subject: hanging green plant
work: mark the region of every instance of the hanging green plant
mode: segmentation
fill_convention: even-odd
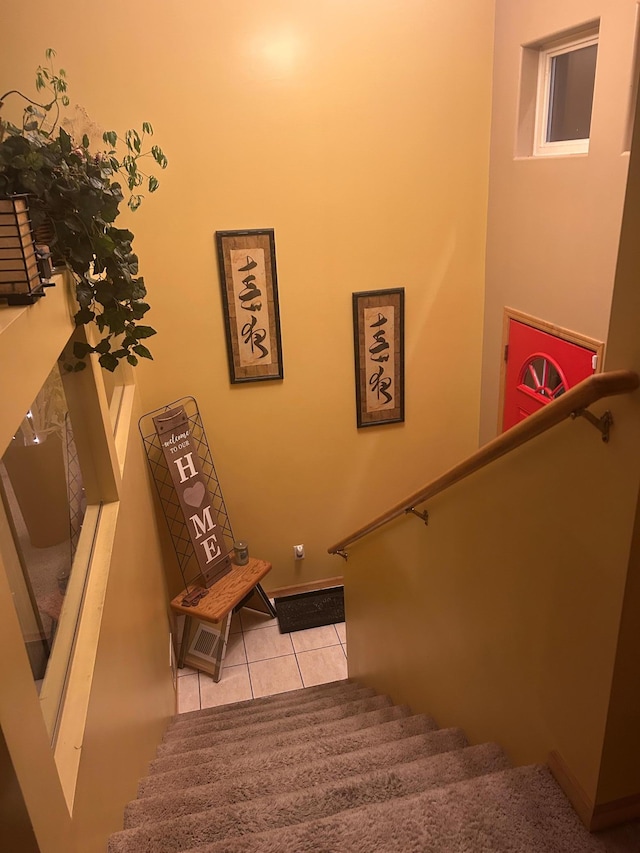
[[[140,358],[153,358],[143,341],[157,333],[152,327],[139,322],[149,310],[143,276],[138,275],[138,258],[132,247],[134,236],[130,230],[116,227],[114,223],[125,200],[121,179],[128,191],[127,206],[135,211],[143,201],[144,191],[155,192],[160,184],[157,177],[142,170],[141,161],[146,160],[165,170],[168,160],[157,145],[147,146],[153,131],[151,124],[144,122],[140,133],[132,128],[121,138],[112,130],[103,134],[106,150],[93,152],[86,134],[78,143],[64,128],[58,126],[60,107],[69,106],[65,70],[54,71],[52,62],[55,52],[51,49],[46,52],[48,65],[37,67],[35,89],[49,93],[44,104],[32,100],[18,90],[11,90],[0,97],[0,111],[7,96],[18,96],[27,102],[21,128],[0,118],[0,196],[27,192],[34,230],[48,229],[47,240],[54,258],[71,272],[75,282],[75,292],[79,308],[75,316],[76,325],[96,324],[101,340],[95,345],[75,343],[73,353],[75,360],[65,365],[68,370],[82,370],[88,353],[97,352],[102,367],[113,372],[122,358],[135,367]]]

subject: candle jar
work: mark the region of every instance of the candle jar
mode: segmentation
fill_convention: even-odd
[[[234,543],[234,563],[239,566],[246,565],[249,560],[248,546],[246,542],[240,541]]]

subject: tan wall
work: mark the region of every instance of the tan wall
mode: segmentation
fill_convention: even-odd
[[[629,792],[640,793],[640,733],[638,729],[640,714],[640,633],[638,629],[640,610],[640,501],[636,506],[633,532],[629,544],[628,570],[607,722],[598,793],[598,801],[605,802],[627,796]],[[606,368],[610,370],[633,364],[637,371],[640,364],[640,337],[637,332],[640,315],[640,294],[638,290],[638,272],[640,268],[640,246],[637,239],[640,219],[640,101],[636,108],[633,148],[630,167],[613,301]],[[627,456],[635,468],[638,449],[636,433],[628,436]],[[629,410],[629,418],[638,418],[639,402],[636,395],[624,403]]]
[[[591,799],[595,800],[608,705],[638,483],[638,459],[629,460],[628,447],[638,429],[638,410],[621,419],[622,403],[613,402],[616,438],[608,448],[585,422],[567,422],[533,444],[500,461],[429,503],[429,528],[414,519],[404,520],[350,548],[347,575],[347,619],[350,675],[391,693],[395,701],[408,702],[414,710],[431,712],[441,726],[461,725],[473,741],[498,740],[516,763],[544,761],[552,748],[561,754]]]
[[[497,432],[503,310],[507,306],[599,340],[606,340],[628,161],[628,130],[637,5],[636,0],[565,0],[561,3],[497,0],[496,13],[490,179],[480,439],[483,444]],[[589,154],[585,155],[535,158],[522,155],[517,143],[519,96],[523,45],[528,45],[600,17],[600,37]]]
[[[238,2],[172,4],[112,2],[107,17],[120,23],[114,34],[96,39],[95,20],[87,17],[85,4],[73,0],[53,9],[45,3],[16,8],[4,23],[0,75],[11,86],[29,87],[46,47],[53,46],[69,76],[71,97],[105,128],[121,130],[149,119],[171,162],[158,195],[132,219],[154,310],[150,318],[160,333],[152,342],[155,361],[140,371],[144,411],[191,393],[200,403],[236,532],[275,564],[270,586],[311,580],[341,571],[324,550],[334,537],[396,497],[406,486],[408,469],[412,487],[472,449],[476,442],[484,251],[493,2],[433,6],[410,0],[392,6],[367,2],[318,4]],[[132,444],[123,480],[120,508],[71,820],[68,815],[6,585],[0,572],[0,634],[15,654],[3,663],[2,725],[42,853],[72,852],[75,835],[81,853],[102,850],[106,832],[115,827],[172,706],[164,602],[140,449]],[[217,228],[275,227],[285,368],[285,382],[229,387],[213,235]],[[352,291],[399,286],[406,287],[407,424],[357,433],[355,426],[351,302]],[[49,334],[50,311],[61,310],[57,294],[29,311],[31,318],[46,310],[45,330],[38,342],[39,359],[26,360],[30,381],[3,375],[16,415],[26,407],[68,330],[68,315],[62,311],[61,328]],[[308,556],[303,566],[292,564],[291,545],[304,541]],[[0,350],[2,359],[21,364],[20,349]],[[459,392],[444,415],[439,405],[454,386]]]
[[[166,589],[161,569],[162,563],[148,483],[147,464],[137,426],[141,410],[137,399],[130,430],[122,493],[89,708],[89,724],[85,733],[74,808],[74,823],[77,837],[83,840],[82,853],[102,853],[107,834],[121,827],[125,802],[135,798],[139,779],[146,774],[148,762],[154,755],[169,716],[176,712],[170,664]]]
[[[135,795],[136,784],[154,753],[167,719],[176,707],[170,668],[165,584],[143,450],[137,430],[140,403],[135,404],[122,476],[115,531],[110,566],[103,553],[95,556],[94,563],[104,559],[106,592],[96,605],[94,568],[80,628],[79,649],[75,656],[63,719],[83,703],[84,689],[76,690],[76,671],[94,653],[95,661],[87,671],[89,688],[86,724],[75,730],[71,751],[79,757],[78,772],[65,792],[60,778],[68,779],[68,760],[58,746],[56,761],[34,684],[4,566],[0,555],[0,644],[5,652],[0,658],[0,727],[41,853],[103,853],[108,833],[121,827],[124,804]],[[0,363],[14,367],[0,376],[0,442],[5,447],[73,329],[65,287],[61,280],[42,302],[27,309],[0,307]],[[84,638],[97,636],[97,651],[88,648]],[[66,804],[74,800],[71,818]]]
[[[39,4],[39,36],[33,33],[33,7],[18,6],[5,26],[6,49],[0,59],[3,80],[28,81],[46,46],[54,45],[70,77],[72,97],[108,129],[151,120],[171,162],[158,195],[132,219],[154,310],[150,320],[161,333],[152,342],[156,361],[141,371],[144,411],[188,393],[200,402],[236,532],[249,539],[252,550],[275,562],[270,586],[337,574],[336,562],[323,555],[326,544],[463,456],[476,445],[493,3],[444,4],[278,3],[111,4],[108,13],[131,36],[95,41],[95,27],[76,0],[54,10]],[[542,441],[560,477],[548,502],[549,478],[522,454],[499,463],[508,483],[496,489],[483,474],[459,491],[458,509],[442,498],[428,530],[413,518],[353,549],[347,596],[351,672],[435,713],[439,721],[466,724],[473,740],[491,736],[505,723],[507,745],[518,760],[557,746],[592,793],[596,785],[597,757],[584,732],[604,733],[609,705],[598,681],[611,677],[626,559],[637,481],[624,453],[638,425],[623,421],[607,449],[585,423],[567,424]],[[141,516],[126,514],[113,554],[124,557],[108,588],[84,753],[74,823],[91,851],[117,814],[116,800],[131,792],[131,776],[142,764],[169,704],[159,583],[136,616],[126,593],[137,596],[152,563],[130,547],[131,532],[151,525],[138,450],[132,450],[128,486]],[[285,382],[229,387],[213,237],[214,229],[263,226],[276,228],[285,371]],[[402,285],[407,295],[407,424],[356,432],[353,394],[350,292]],[[71,849],[61,796],[5,588],[0,585],[0,630],[17,654],[2,676],[18,690],[1,708],[11,723],[7,739],[44,852]],[[109,708],[133,627],[151,635],[122,676],[130,704]],[[545,561],[513,512],[516,498],[546,521]],[[584,544],[575,532],[592,507],[584,498],[593,485],[602,497],[605,540],[590,526]],[[122,777],[114,775],[125,746],[109,751],[119,739],[141,750],[128,758]],[[293,566],[291,545],[303,540],[309,555],[303,566]],[[610,274],[614,257],[605,246],[595,268]],[[511,732],[521,719],[528,743],[520,746]],[[608,189],[598,203],[604,208],[617,193]],[[146,659],[153,673],[135,681]],[[491,577],[499,578],[501,593],[491,593]],[[489,537],[491,548],[480,558],[477,550]],[[135,739],[150,718],[146,742]],[[498,702],[497,682],[510,685]],[[453,560],[444,543],[456,543]]]
[[[153,307],[150,321],[160,332],[150,343],[156,361],[139,371],[146,410],[191,393],[200,404],[236,536],[247,538],[252,552],[274,563],[267,588],[335,576],[342,568],[326,554],[326,547],[350,527],[471,450],[476,445],[485,227],[493,1],[450,4],[403,0],[399,3],[226,0],[183,4],[114,2],[108,18],[121,22],[116,32],[95,44],[95,23],[88,21],[84,4],[74,0],[54,9],[40,3],[38,35],[33,33],[33,9],[16,9],[8,23],[13,78],[28,82],[46,44],[54,45],[69,77],[71,101],[81,103],[93,119],[120,130],[149,119],[170,161],[159,191],[131,220]],[[216,229],[275,227],[285,381],[234,386],[229,385],[213,233]],[[351,292],[399,286],[406,288],[406,424],[356,431]],[[292,545],[305,543],[306,561],[294,564]]]
[[[577,781],[585,799],[601,817],[613,801],[635,797],[636,815],[640,783],[640,740],[637,723],[640,712],[640,638],[637,630],[640,595],[638,496],[640,481],[640,396],[638,392],[593,406],[596,415],[610,408],[615,426],[608,446],[584,420],[567,421],[428,502],[429,528],[414,519],[401,519],[348,549],[347,618],[350,675],[391,693],[395,700],[407,702],[416,710],[432,712],[440,725],[462,725],[472,741],[498,740],[515,762],[545,761],[550,750],[557,751]],[[606,369],[640,369],[640,299],[637,286],[640,258],[637,236],[640,219],[640,123],[638,117],[616,273]]]

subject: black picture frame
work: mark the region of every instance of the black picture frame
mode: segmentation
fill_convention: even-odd
[[[218,230],[215,234],[223,306],[230,380],[231,384],[269,380],[280,380],[284,379],[278,297],[274,229]]]
[[[355,366],[356,411],[358,428],[404,422],[404,287],[391,289],[357,292],[352,294]]]

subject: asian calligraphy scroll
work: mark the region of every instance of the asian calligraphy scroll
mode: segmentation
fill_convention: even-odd
[[[283,378],[275,254],[274,229],[216,232],[217,251],[224,309],[230,377],[232,383]]]
[[[192,439],[189,419],[181,406],[156,415],[153,420],[163,452],[185,521],[202,578],[202,585],[209,587],[231,570],[231,562],[223,536],[214,512],[195,444]]]
[[[404,288],[353,293],[353,307],[356,385],[357,426],[362,427],[404,421]]]

